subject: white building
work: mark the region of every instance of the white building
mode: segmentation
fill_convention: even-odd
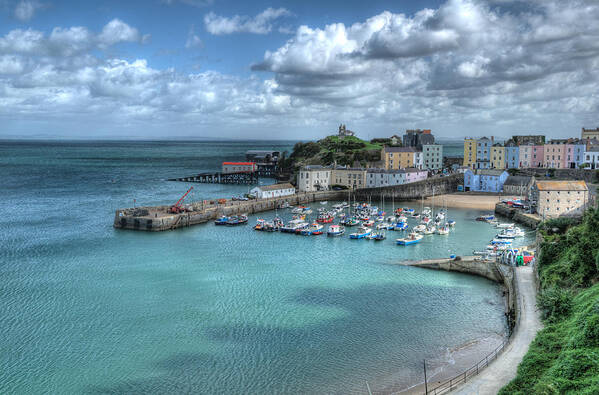
[[[289,183],[285,183],[281,184],[277,184],[262,186],[254,187],[250,192],[256,196],[256,198],[261,199],[273,198],[277,197],[293,195],[295,194],[295,187]]]
[[[319,165],[312,165],[310,166],[306,166],[299,171],[297,179],[297,183],[299,191],[304,192],[311,192],[331,189],[330,188],[331,182],[331,175],[332,169],[328,167],[324,167]]]
[[[443,146],[439,144],[426,144],[422,146],[423,164],[421,168],[429,170],[437,170],[442,169],[443,165]]]
[[[424,167],[424,157],[423,152],[419,151],[418,151],[414,153],[414,164],[413,166],[418,169],[423,169]]]
[[[588,150],[584,152],[583,163],[584,163],[588,164],[586,168],[589,169],[599,169],[599,147],[593,147]]]

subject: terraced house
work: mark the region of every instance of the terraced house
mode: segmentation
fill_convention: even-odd
[[[331,175],[331,185],[339,185],[344,186],[350,189],[366,188],[366,169],[358,168],[341,167],[337,167],[332,170]]]
[[[392,147],[384,146],[381,151],[381,158],[384,164],[385,169],[392,170],[397,170],[405,168],[413,167],[417,160],[416,156],[419,151],[413,147]]]

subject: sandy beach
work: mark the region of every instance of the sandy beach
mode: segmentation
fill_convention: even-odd
[[[434,196],[434,202],[432,197],[428,197],[424,199],[424,206],[430,206],[434,205],[436,207],[446,206],[452,208],[468,208],[482,210],[488,210],[493,211],[496,203],[498,203],[502,197],[499,195],[479,195],[463,193],[457,193],[453,194],[449,194]]]

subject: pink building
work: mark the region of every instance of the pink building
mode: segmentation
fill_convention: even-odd
[[[544,145],[544,167],[549,168],[566,168],[566,144],[565,140],[551,140],[549,143]]]
[[[544,146],[542,145],[534,145],[532,148],[532,167],[543,167],[544,165],[544,158],[543,154],[544,152]]]
[[[414,168],[407,168],[401,171],[404,173],[404,183],[409,183],[419,181],[426,179],[427,179],[428,175],[428,171],[426,170],[422,170]]]
[[[520,145],[519,148],[519,164],[518,168],[528,168],[532,167],[532,157],[533,145],[529,144],[525,145]]]

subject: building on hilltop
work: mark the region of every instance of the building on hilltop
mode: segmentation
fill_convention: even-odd
[[[355,136],[355,133],[352,131],[348,129],[346,129],[346,125],[345,124],[341,124],[339,127],[338,133],[338,137],[342,139],[346,137],[351,137]]]
[[[583,126],[581,135],[581,139],[585,140],[590,139],[599,139],[599,127],[595,129],[585,129]]]
[[[280,184],[275,184],[255,187],[249,192],[257,197],[255,198],[261,199],[272,198],[286,196],[294,195],[296,190],[291,183],[284,183]]]
[[[553,218],[563,216],[581,216],[584,212],[589,202],[589,191],[587,185],[584,181],[544,181],[536,180],[532,186],[530,191],[531,209],[533,213],[536,212],[544,218]]]
[[[407,130],[403,137],[403,147],[414,147],[419,150],[422,150],[422,145],[429,145],[434,144],[435,138],[432,134],[430,129],[420,130],[421,129]]]

